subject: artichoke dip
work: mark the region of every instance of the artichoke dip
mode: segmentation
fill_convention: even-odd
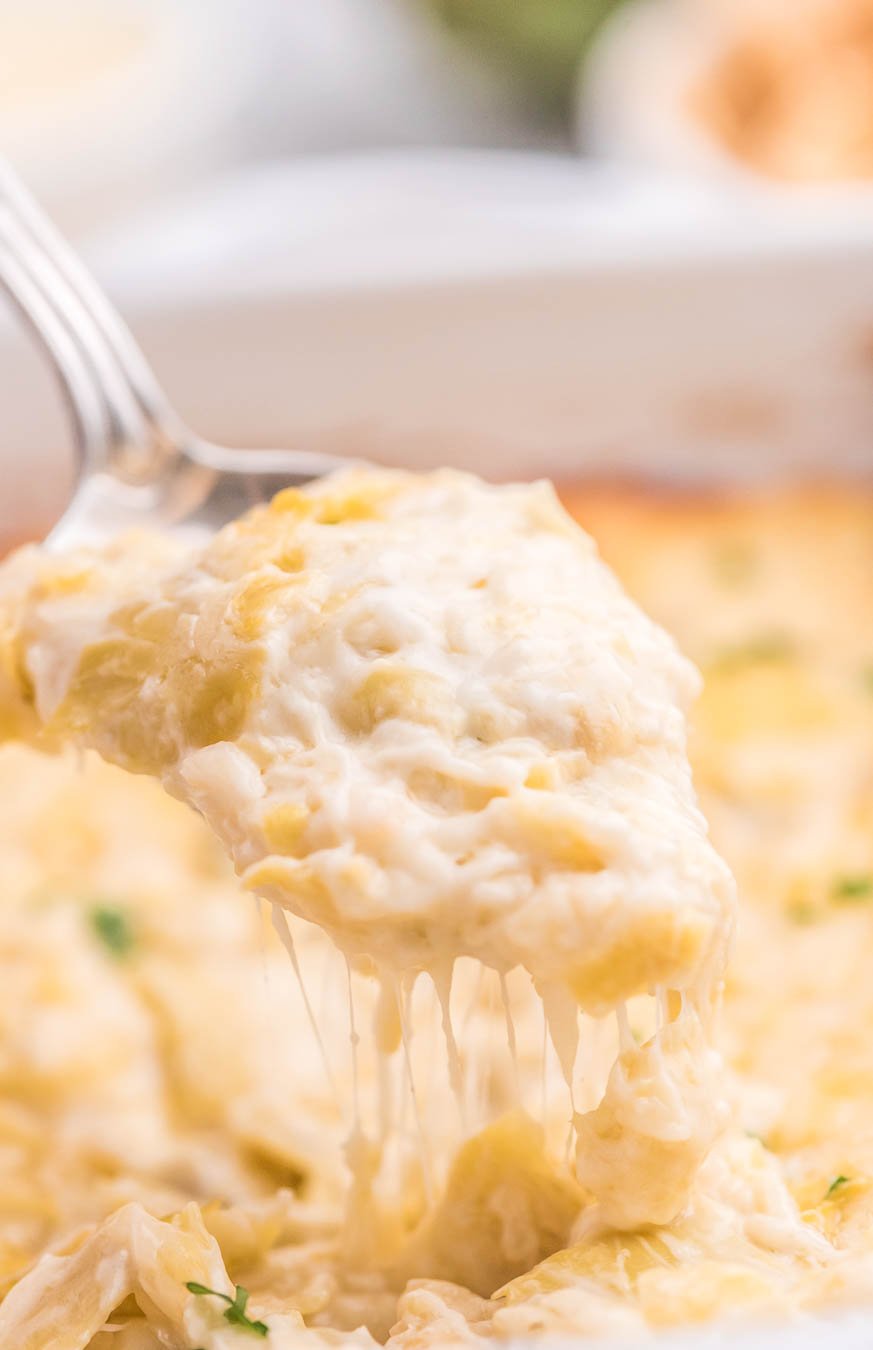
[[[773,1313],[862,1294],[873,1269],[864,1250],[865,1148],[830,1136],[858,1113],[854,1078],[824,1124],[820,1081],[784,1065],[773,990],[750,956],[728,987],[727,1069],[712,1046],[734,913],[733,879],[708,840],[687,767],[685,714],[699,679],[668,637],[637,608],[545,485],[494,488],[448,471],[424,477],[362,469],[278,497],[198,547],[147,535],[63,558],[25,549],[6,563],[0,583],[1,880],[0,967],[0,1345],[64,1350],[239,1350],[245,1346],[476,1344],[525,1334],[624,1335],[726,1313]],[[819,997],[789,941],[829,922],[828,885],[858,892],[833,910],[861,922],[867,875],[859,843],[842,880],[825,881],[813,834],[793,831],[823,809],[815,778],[804,778],[791,694],[747,704],[736,682],[793,672],[794,636],[766,629],[766,608],[784,601],[744,573],[742,546],[705,588],[688,558],[705,547],[681,516],[663,546],[658,506],[592,494],[575,504],[649,607],[686,637],[746,608],[763,630],[741,640],[717,634],[697,732],[706,802],[724,850],[763,907],[758,936],[786,954],[785,1001]],[[794,699],[814,707],[815,746],[842,768],[850,752],[839,716],[818,718],[834,690],[815,681]],[[828,804],[829,839],[857,818],[854,776]],[[790,574],[790,531],[773,548],[774,575]]]

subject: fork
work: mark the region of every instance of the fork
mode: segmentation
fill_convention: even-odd
[[[67,242],[41,210],[10,165],[0,159],[0,283],[41,344],[57,375],[72,419],[77,455],[77,479],[72,501],[45,541],[53,549],[98,543],[123,529],[138,525],[205,533],[218,529],[249,506],[268,499],[283,486],[303,484],[349,463],[335,456],[298,451],[228,449],[201,439],[189,430],[170,405],[130,331]]]

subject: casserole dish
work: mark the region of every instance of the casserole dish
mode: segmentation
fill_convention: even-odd
[[[200,432],[232,444],[316,447],[412,465],[470,462],[489,475],[565,474],[576,465],[604,473],[641,472],[708,480],[773,472],[813,472],[824,464],[861,472],[869,465],[873,396],[873,194],[826,195],[800,213],[781,194],[723,198],[682,181],[610,168],[591,168],[570,157],[437,152],[341,157],[250,169],[93,243],[87,258],[135,330],[174,403]],[[63,414],[42,364],[11,321],[0,328],[0,398],[4,411],[0,458],[9,486],[0,499],[0,530],[30,536],[57,516],[69,489],[70,460],[57,449],[68,441]]]
[[[135,252],[131,242],[106,247],[105,272],[129,287],[129,311],[158,363],[192,421],[226,437],[319,445],[420,465],[451,460],[495,477],[547,473],[566,480],[599,472],[641,474],[673,482],[748,480],[765,474],[860,473],[867,467],[861,350],[871,298],[865,291],[862,241],[831,253],[782,217],[751,214],[733,234],[710,205],[690,197],[672,200],[655,184],[580,176],[577,166],[553,161],[525,164],[442,161],[425,169],[410,162],[325,168],[320,213],[299,236],[300,252],[272,259],[279,285],[270,291],[264,262],[218,302],[179,283],[174,313],[165,295],[183,279],[203,223],[192,215],[185,230],[164,234],[163,294],[147,273],[124,272]],[[793,1350],[821,1343],[821,1323],[740,1334],[744,1345]],[[337,254],[357,176],[360,208],[370,202],[372,217],[356,212],[367,247],[351,258]],[[704,376],[720,416],[684,422],[676,410]],[[858,423],[848,435],[833,420],[851,388],[852,360],[858,361]],[[784,411],[775,421],[738,397],[737,371]],[[402,253],[389,233],[400,200],[417,202],[402,226],[421,246]],[[847,1347],[868,1343],[868,1317],[858,1312],[840,1320],[840,1336]],[[672,1344],[729,1345],[741,1337],[717,1329],[669,1337]],[[648,213],[648,239],[626,228],[631,205]],[[228,257],[249,258],[249,237],[237,228],[237,252],[216,263],[229,276]],[[817,310],[830,318],[827,350],[814,343]],[[554,191],[549,211],[529,210],[529,193],[538,174],[538,199]],[[830,358],[815,402],[808,386],[826,350]],[[688,223],[691,210],[711,231],[703,249]],[[780,361],[765,362],[766,339],[783,344]],[[428,201],[422,189],[443,172],[447,179]],[[10,478],[26,463],[21,449],[9,460]],[[860,346],[848,358],[840,339],[852,336]],[[660,232],[657,265],[645,253]],[[38,488],[58,462],[45,458]],[[629,379],[641,398],[637,407],[626,397]],[[312,196],[320,166],[311,166],[308,190]]]

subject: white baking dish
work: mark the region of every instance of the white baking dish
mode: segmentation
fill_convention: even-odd
[[[721,197],[660,179],[588,168],[572,158],[438,153],[311,160],[237,176],[94,247],[92,261],[143,342],[179,408],[199,431],[231,443],[315,446],[409,463],[472,462],[490,476],[638,471],[702,477],[873,468],[873,196],[861,195],[853,212],[829,198],[797,215],[777,196]],[[37,531],[60,509],[69,487],[69,458],[63,414],[44,367],[11,323],[0,327],[0,462],[4,467],[0,530]]]
[[[454,462],[494,476],[632,471],[678,479],[745,478],[763,473],[860,473],[873,466],[873,220],[869,211],[805,213],[801,220],[769,201],[727,205],[656,180],[590,172],[570,159],[439,155],[320,161],[248,175],[96,248],[94,258],[182,411],[199,430],[231,442],[312,445],[416,465]],[[62,415],[41,364],[11,323],[0,334],[0,534],[39,529],[60,506],[69,474]],[[751,1330],[709,1329],[664,1338],[670,1346],[746,1350],[817,1350],[825,1337],[838,1337],[842,1350],[870,1350],[871,1313],[853,1313],[834,1321]]]

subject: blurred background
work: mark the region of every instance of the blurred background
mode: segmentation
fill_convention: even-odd
[[[873,436],[873,0],[0,0],[0,147],[79,247],[128,318],[184,415],[205,434],[236,444],[308,444],[421,463],[475,458],[485,472],[565,472],[575,464],[611,471],[676,461],[696,473],[753,472],[767,459],[813,464],[834,450],[863,465]],[[35,533],[64,505],[74,468],[64,418],[43,365],[10,320],[0,328],[0,448],[9,489],[0,496],[2,532]]]

